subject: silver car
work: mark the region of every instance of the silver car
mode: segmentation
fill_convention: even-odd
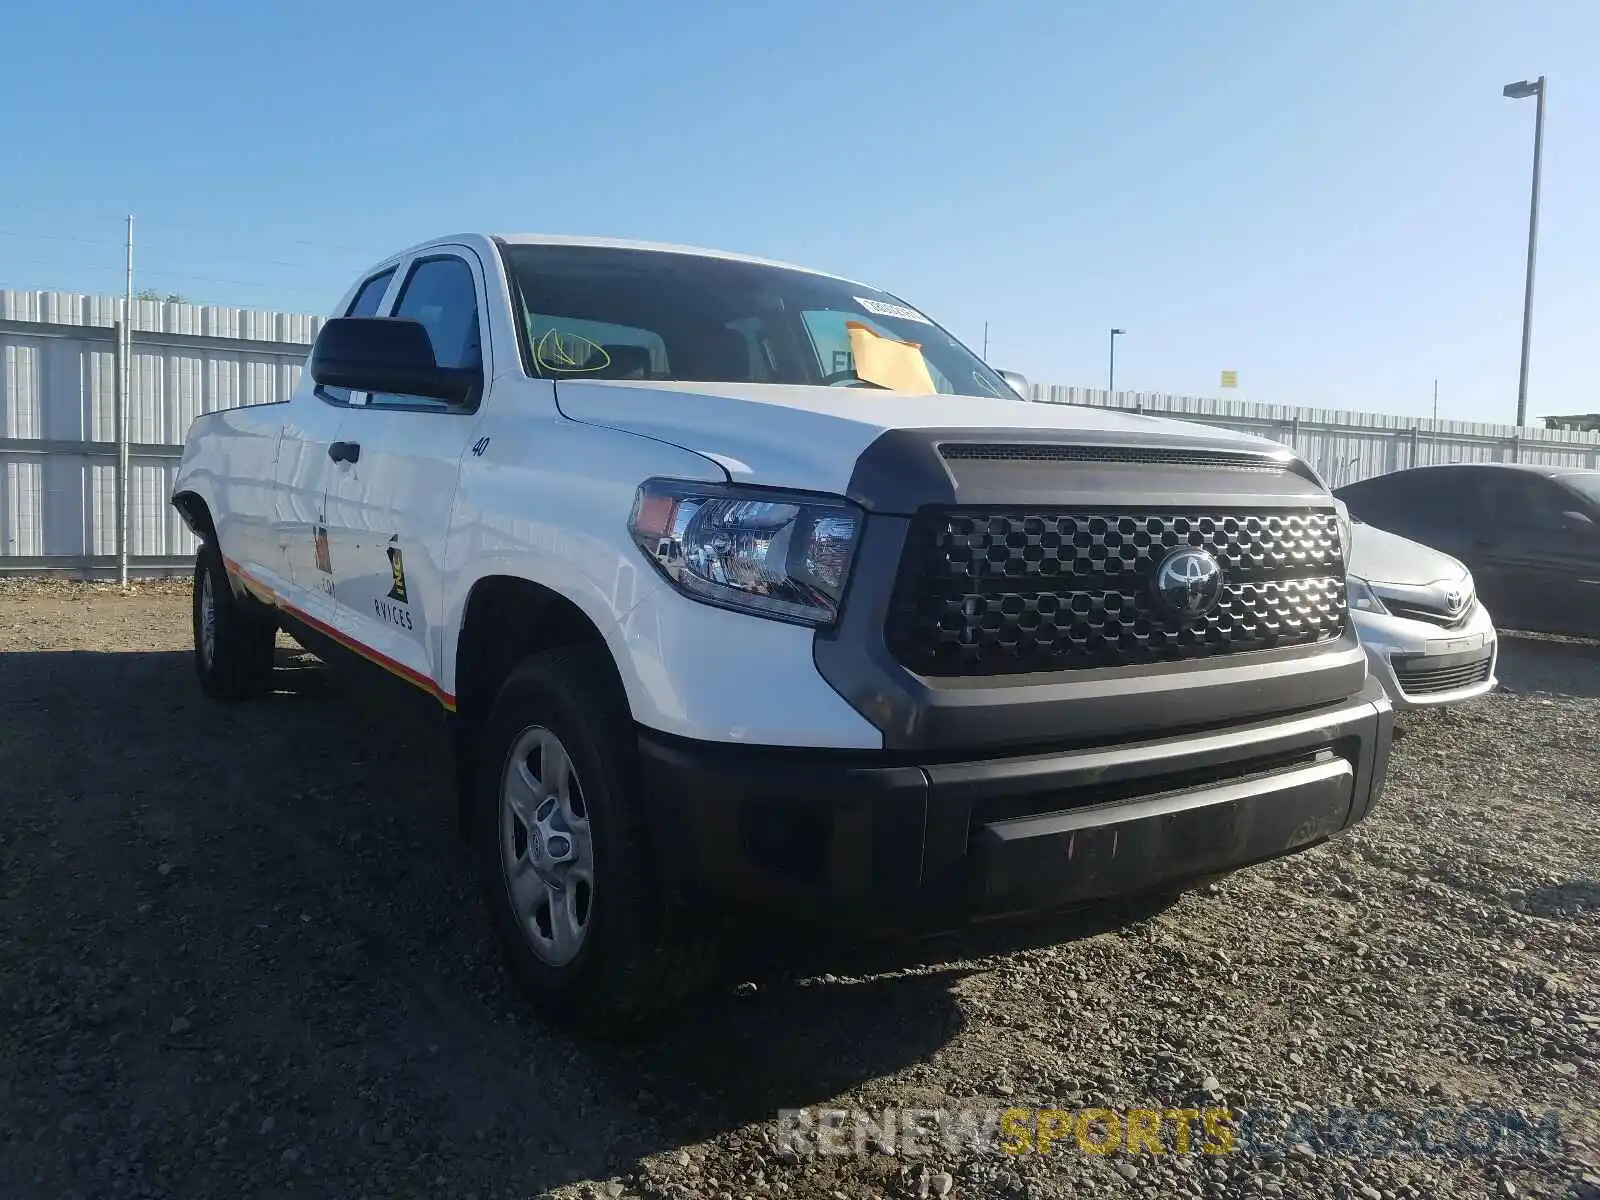
[[[1489,613],[1476,597],[1470,572],[1458,560],[1421,544],[1359,522],[1350,527],[1351,548],[1347,582],[1349,607],[1372,672],[1382,683],[1396,711],[1454,703],[1483,695],[1496,687],[1497,637]]]

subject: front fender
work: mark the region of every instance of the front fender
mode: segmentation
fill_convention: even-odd
[[[626,528],[638,485],[652,476],[725,483],[726,471],[700,454],[644,436],[568,420],[549,408],[539,412],[538,397],[508,398],[498,384],[476,439],[486,450],[465,458],[445,556],[446,601],[440,652],[445,690],[457,695],[459,638],[473,586],[489,576],[506,576],[538,584],[573,603],[599,631],[618,669],[635,722],[649,728],[688,737],[759,744],[881,748],[882,737],[816,673],[811,630],[710,607],[690,600],[673,590],[640,553]],[[528,380],[531,392],[549,384]]]

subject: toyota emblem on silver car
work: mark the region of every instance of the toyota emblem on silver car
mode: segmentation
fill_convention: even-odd
[[[1448,611],[1452,614],[1458,613],[1464,605],[1466,599],[1464,591],[1458,587],[1453,586],[1446,589],[1445,594],[1445,601]]]
[[[1171,553],[1160,563],[1156,575],[1156,591],[1159,598],[1173,614],[1187,618],[1199,617],[1211,611],[1219,601],[1222,589],[1222,570],[1216,559],[1206,551],[1194,549],[1180,549]]]

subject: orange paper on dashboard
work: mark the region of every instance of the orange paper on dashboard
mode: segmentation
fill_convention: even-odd
[[[853,321],[846,321],[845,326],[849,338],[855,373],[858,378],[896,391],[917,394],[932,394],[937,391],[930,374],[920,344],[896,340],[880,335],[866,325]]]

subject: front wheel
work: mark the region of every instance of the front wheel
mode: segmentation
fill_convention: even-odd
[[[268,611],[257,611],[235,597],[219,552],[209,541],[201,547],[196,560],[193,583],[193,632],[196,670],[203,692],[214,699],[245,700],[269,690],[277,625]]]
[[[595,1026],[636,1026],[660,1015],[705,985],[713,962],[711,938],[685,930],[682,912],[664,895],[644,843],[630,723],[611,664],[602,651],[564,647],[532,656],[511,674],[494,705],[478,750],[477,808],[472,825],[486,901],[505,960],[523,989],[537,1005],[556,1017]]]

